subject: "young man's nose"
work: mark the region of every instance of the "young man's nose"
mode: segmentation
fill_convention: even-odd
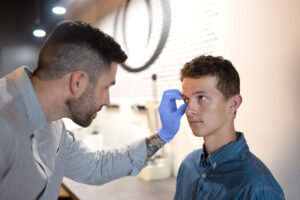
[[[186,115],[189,115],[187,116],[197,114],[197,112],[199,108],[198,109],[199,105],[197,103],[191,100],[190,102],[189,100],[187,107],[185,111]]]

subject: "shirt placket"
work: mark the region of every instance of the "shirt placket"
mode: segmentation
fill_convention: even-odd
[[[31,135],[31,147],[33,155],[33,156],[39,167],[37,167],[41,170],[45,177],[46,182],[45,183],[45,187],[44,185],[43,189],[38,196],[37,199],[40,199],[45,190],[48,183],[48,176],[46,171],[45,166],[38,153],[37,146],[36,138],[35,137],[37,132],[35,130],[34,134]]]
[[[197,189],[197,199],[201,199],[201,195],[200,197],[199,195],[206,193],[205,192],[203,193],[202,191],[204,183],[205,185],[207,180],[207,179],[211,171],[211,166],[207,164],[206,163],[205,167],[203,167],[199,177]]]

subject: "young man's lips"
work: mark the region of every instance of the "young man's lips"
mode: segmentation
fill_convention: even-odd
[[[190,124],[195,125],[195,124],[199,124],[204,123],[200,120],[192,120],[191,119]]]

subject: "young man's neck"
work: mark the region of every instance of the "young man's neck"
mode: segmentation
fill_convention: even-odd
[[[213,153],[219,149],[232,142],[237,140],[237,135],[236,137],[235,129],[232,127],[230,130],[217,133],[206,136],[203,137],[205,146],[205,149],[208,155],[212,154]]]

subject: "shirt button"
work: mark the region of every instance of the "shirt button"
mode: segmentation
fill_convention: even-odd
[[[206,173],[202,174],[202,178],[206,178],[206,174],[204,174]]]
[[[216,161],[213,165],[213,168],[216,168]]]

